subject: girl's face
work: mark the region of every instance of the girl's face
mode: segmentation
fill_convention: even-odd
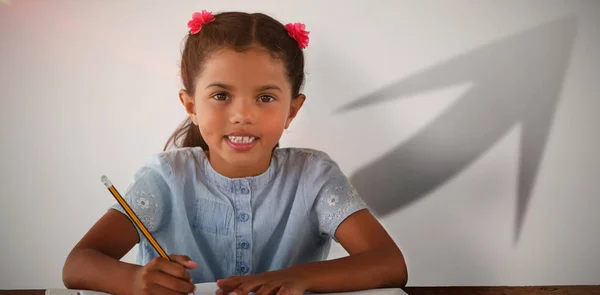
[[[291,93],[291,86],[286,75],[283,63],[278,59],[273,58],[268,52],[258,49],[252,49],[242,52],[227,49],[215,52],[204,64],[201,75],[196,82],[195,97],[191,97],[184,91],[180,91],[180,98],[192,120],[198,127],[209,148],[209,161],[216,171],[230,178],[257,175],[263,173],[269,166],[273,148],[279,141],[284,129],[288,128],[304,101],[304,94],[292,100]]]

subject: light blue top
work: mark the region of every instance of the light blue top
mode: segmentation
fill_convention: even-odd
[[[200,265],[190,272],[195,283],[211,282],[234,275],[243,275],[281,269],[297,264],[326,260],[336,229],[343,220],[357,211],[368,207],[334,161],[324,152],[310,149],[288,148],[275,148],[269,169],[257,177],[237,178],[228,178],[216,172],[209,163],[205,153],[201,148],[181,148],[157,154],[136,173],[133,181],[124,195],[126,201],[168,254],[187,255]],[[158,255],[138,229],[141,241],[136,263],[143,265]],[[123,212],[122,207],[116,202],[113,208]]]

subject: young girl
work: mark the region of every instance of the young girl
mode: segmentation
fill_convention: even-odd
[[[204,11],[194,14],[188,25],[190,30],[182,56],[181,72],[184,88],[178,95],[189,117],[170,138],[165,149],[139,170],[125,195],[126,200],[174,262],[159,256],[117,203],[99,220],[73,249],[66,260],[63,271],[63,280],[66,288],[96,290],[116,294],[186,294],[192,292],[196,283],[217,282],[218,294],[300,294],[304,292],[336,292],[385,287],[401,287],[407,283],[407,268],[401,251],[374,217],[338,166],[326,153],[315,150],[277,147],[284,129],[288,128],[306,99],[300,91],[304,80],[304,49],[308,43],[308,34],[301,23],[283,25],[267,15],[231,12],[215,15]],[[341,243],[350,256],[326,261],[332,240]],[[125,263],[119,260],[139,242],[138,265]],[[177,148],[167,150],[170,142]]]

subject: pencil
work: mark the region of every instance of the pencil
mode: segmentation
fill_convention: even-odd
[[[158,253],[161,257],[166,259],[172,261],[170,258],[139,219],[133,210],[129,206],[107,177],[103,175],[101,178],[101,180],[105,185],[114,197],[120,204],[124,209],[127,214],[134,222],[135,226],[137,226],[144,235],[150,242],[153,247]]]

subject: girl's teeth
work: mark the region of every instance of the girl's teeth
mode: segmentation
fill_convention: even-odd
[[[253,142],[256,138],[255,137],[241,136],[228,136],[229,140],[233,142],[234,143],[249,143]]]

